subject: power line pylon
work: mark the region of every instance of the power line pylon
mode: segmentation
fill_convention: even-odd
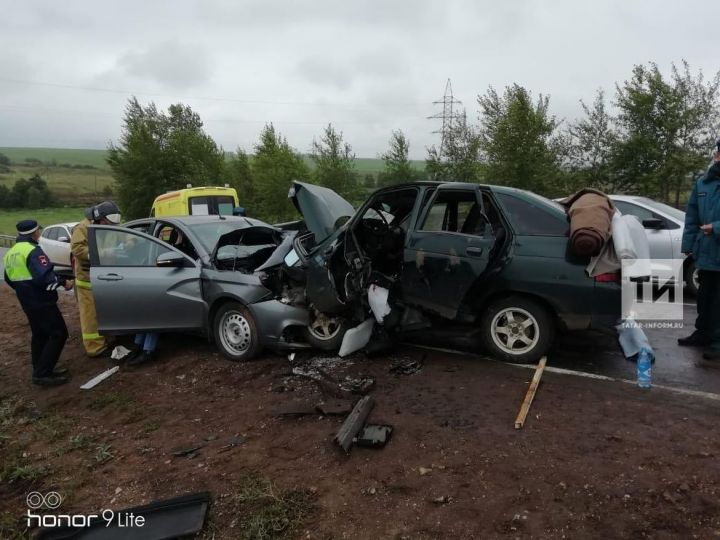
[[[464,111],[459,111],[454,107],[457,105],[463,105],[461,101],[454,98],[450,79],[448,78],[443,98],[433,102],[433,105],[442,105],[442,112],[428,117],[428,119],[442,119],[442,128],[431,133],[440,133],[441,137],[440,148],[440,156],[445,155],[446,146],[449,140],[451,130],[454,126],[456,122],[464,117]]]

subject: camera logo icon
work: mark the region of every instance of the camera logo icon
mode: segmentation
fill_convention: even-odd
[[[35,510],[43,508],[51,509],[52,510],[58,508],[62,502],[62,498],[60,494],[53,491],[44,495],[36,490],[27,494],[26,501],[28,508]]]

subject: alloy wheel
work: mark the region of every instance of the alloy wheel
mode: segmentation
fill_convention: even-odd
[[[540,336],[540,331],[537,319],[529,312],[519,307],[509,307],[498,312],[494,317],[491,324],[491,336],[496,346],[504,352],[514,355],[522,355],[532,350],[538,343]]]
[[[323,314],[316,314],[315,318],[309,326],[308,330],[317,340],[329,340],[334,338],[342,328],[341,319],[337,317],[329,317]]]

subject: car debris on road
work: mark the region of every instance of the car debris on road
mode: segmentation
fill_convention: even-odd
[[[119,371],[119,366],[114,366],[94,377],[79,387],[83,390],[88,390],[94,388],[98,384],[106,379],[110,377],[114,374]]]

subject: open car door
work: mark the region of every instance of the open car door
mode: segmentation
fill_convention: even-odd
[[[402,288],[404,301],[408,304],[449,319],[454,319],[467,294],[488,266],[490,253],[495,241],[493,233],[484,210],[479,187],[467,184],[445,184],[440,186],[420,214],[415,230],[409,231],[404,254]]]
[[[201,290],[201,267],[185,255],[158,239],[139,231],[118,227],[94,225],[89,228],[89,246],[91,265],[90,277],[95,301],[99,332],[111,334],[172,330],[196,330],[204,328],[204,320],[206,309]]]

